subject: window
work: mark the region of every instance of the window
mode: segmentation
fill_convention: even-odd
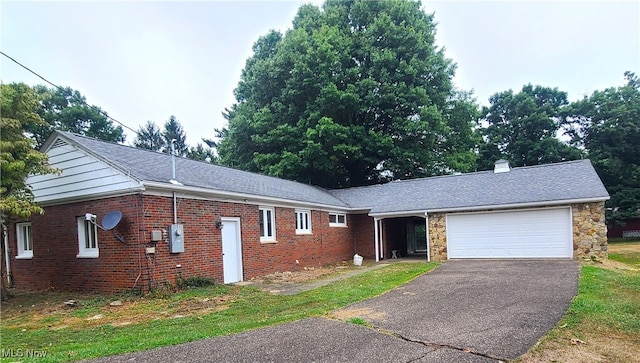
[[[308,210],[295,210],[296,224],[296,234],[311,234],[311,212]]]
[[[260,237],[260,242],[275,242],[275,213],[274,208],[266,207],[260,207],[259,210]]]
[[[329,213],[329,225],[333,227],[342,226],[346,226],[346,216],[345,214],[333,213]]]
[[[96,258],[99,256],[98,243],[97,226],[94,220],[87,220],[85,216],[77,218],[78,231],[79,249],[78,258]]]
[[[16,229],[18,253],[16,257],[18,259],[27,259],[33,257],[33,245],[32,228],[30,222],[23,223],[16,223]]]

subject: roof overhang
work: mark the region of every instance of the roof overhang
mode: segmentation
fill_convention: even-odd
[[[545,201],[492,205],[487,205],[469,206],[445,208],[433,209],[427,209],[407,211],[368,213],[372,217],[381,219],[386,218],[392,218],[416,216],[424,217],[425,214],[430,213],[464,212],[487,210],[497,210],[522,208],[542,207],[575,204],[580,203],[603,202],[611,198],[607,196],[608,197],[598,197],[577,199]]]
[[[355,213],[356,212],[366,213],[369,210],[353,209],[345,206],[341,206],[303,201],[297,201],[288,199],[254,195],[253,194],[232,192],[207,188],[188,186],[170,183],[165,183],[150,181],[143,181],[142,183],[145,187],[145,193],[158,195],[169,196],[175,192],[180,194],[179,197],[184,197],[200,199],[205,199],[236,203],[254,204],[259,205],[263,204],[272,206],[293,207],[313,207],[319,210],[323,210]]]
[[[40,199],[36,198],[35,201],[39,204],[44,207],[64,204],[80,202],[91,200],[97,200],[115,197],[139,194],[146,189],[141,185],[139,186],[126,189],[109,192],[104,192],[85,194],[78,196],[66,198],[52,199],[51,200],[45,199]]]

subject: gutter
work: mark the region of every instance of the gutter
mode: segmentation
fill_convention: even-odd
[[[553,206],[579,203],[602,202],[610,199],[610,197],[599,197],[578,199],[574,199],[550,201],[519,203],[492,205],[486,205],[463,207],[444,208],[409,211],[384,213],[385,212],[373,213],[369,213],[370,217],[387,218],[409,216],[418,216],[423,217],[422,213],[454,212],[471,211],[475,211],[491,209],[502,209],[519,208],[536,207]]]
[[[196,187],[173,184],[169,185],[161,182],[145,181],[141,183],[144,186],[146,191],[151,191],[148,189],[155,189],[160,191],[173,192],[180,192],[198,194],[213,198],[228,199],[234,202],[244,201],[246,203],[251,202],[257,204],[263,204],[261,203],[272,204],[277,203],[286,205],[311,206],[317,207],[328,210],[333,211],[349,212],[360,211],[366,212],[366,210],[358,209],[354,209],[346,207],[327,204],[302,201],[297,201],[288,199],[264,196],[260,196],[252,194],[223,191],[200,187]]]

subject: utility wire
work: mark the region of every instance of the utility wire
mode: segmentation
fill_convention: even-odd
[[[72,97],[76,100],[95,110],[107,118],[115,122],[125,128],[133,132],[134,132],[137,136],[138,132],[130,127],[110,116],[105,112],[96,106],[90,105],[85,101],[80,98],[76,97],[73,93],[67,95]],[[66,93],[65,89],[53,83],[42,76],[16,60],[0,50],[0,54],[1,54],[9,59],[18,65],[36,76],[41,79],[45,82],[54,87]]]

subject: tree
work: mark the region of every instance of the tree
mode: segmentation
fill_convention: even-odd
[[[114,126],[113,123],[99,107],[88,105],[84,96],[68,87],[50,89],[44,86],[40,85],[35,87],[36,92],[40,95],[40,105],[38,113],[46,123],[41,125],[31,125],[28,130],[36,141],[36,146],[40,147],[46,140],[53,130],[63,130],[107,141],[124,142],[125,136],[121,126]]]
[[[485,127],[481,131],[486,141],[480,146],[480,158],[478,162],[479,169],[490,169],[497,159],[508,159],[513,166],[534,165],[578,159],[582,156],[580,150],[565,143],[556,138],[563,124],[562,111],[568,104],[566,93],[554,88],[529,85],[524,86],[521,92],[516,94],[511,90],[494,94],[490,99],[491,106],[483,109]]]
[[[187,158],[194,160],[200,161],[204,161],[212,163],[216,163],[217,159],[216,155],[210,147],[198,143],[196,147],[190,147],[187,153]]]
[[[44,213],[43,209],[35,203],[30,187],[24,183],[28,175],[49,174],[57,171],[49,166],[47,156],[34,148],[34,141],[25,135],[26,130],[32,130],[45,124],[37,112],[39,107],[39,97],[30,87],[23,83],[13,83],[8,85],[2,84],[0,93],[1,105],[0,133],[2,137],[0,144],[0,170],[2,177],[0,183],[0,215],[4,233],[8,221],[13,217],[27,218],[34,213]],[[2,300],[7,298],[4,276],[1,280]],[[4,260],[4,245],[0,242],[0,252]],[[2,267],[6,266],[3,260]]]
[[[174,146],[175,148],[175,152],[177,156],[186,156],[188,151],[188,146],[186,143],[186,135],[179,121],[172,115],[169,119],[164,125],[165,131],[164,129],[163,135],[166,147],[165,148],[165,152],[170,153],[171,149],[172,140],[175,140]]]
[[[301,5],[293,22],[293,28],[283,35],[275,30],[259,38],[253,47],[253,55],[248,59],[235,92],[236,102],[224,115],[228,121],[228,127],[218,131],[219,143],[217,149],[222,163],[239,168],[328,187],[342,187],[371,184],[393,179],[419,177],[473,169],[475,165],[474,140],[472,130],[474,112],[466,112],[478,107],[473,100],[456,92],[451,83],[455,66],[434,43],[435,27],[433,15],[424,14],[418,1],[338,1],[328,0],[321,9],[312,5]]]
[[[137,132],[137,135],[133,143],[135,147],[154,151],[161,152],[166,148],[166,144],[165,139],[162,132],[158,126],[151,121],[147,121],[145,125],[140,127]]]
[[[608,220],[618,222],[625,218],[640,215],[640,80],[634,73],[626,72],[625,77],[626,82],[625,86],[608,88],[603,91],[596,91],[590,96],[571,104],[570,117],[573,141],[587,150],[588,155],[611,196],[607,204],[611,212],[607,214]]]

